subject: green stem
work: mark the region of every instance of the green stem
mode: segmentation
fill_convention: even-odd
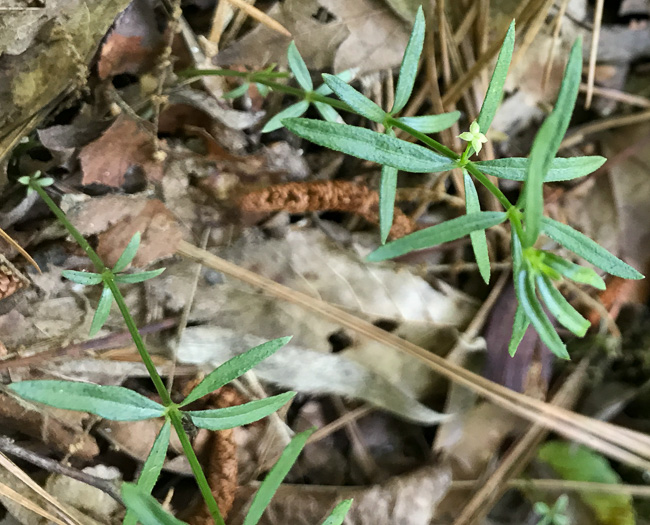
[[[250,82],[256,82],[267,86],[276,91],[296,96],[311,101],[322,102],[335,108],[357,114],[353,108],[338,100],[313,92],[306,92],[305,90],[269,80],[263,72],[251,73],[220,69],[222,70],[188,70],[180,73],[180,76],[189,77],[203,75],[210,75],[236,77],[244,79]],[[442,155],[450,159],[461,162],[461,156],[442,144],[425,134],[405,124],[395,117],[389,116],[386,120],[386,126],[401,129]],[[507,211],[511,209],[513,205],[496,185],[490,181],[488,177],[481,172],[475,164],[463,157],[463,167],[471,174],[493,194]]]
[[[65,227],[70,234],[85,252],[95,267],[98,273],[103,273],[107,268],[103,262],[83,236],[72,224],[68,219],[65,214],[51,198],[41,186],[36,183],[30,183],[29,187],[37,192],[56,217]]]
[[[129,332],[133,340],[142,360],[159,395],[164,406],[171,406],[173,402],[169,393],[148,352],[134,320],[130,313],[125,301],[112,276],[104,280],[104,281],[111,291],[126,324]]]
[[[197,484],[206,504],[215,524],[218,525],[225,525],[225,523],[201,466],[199,461],[194,451],[183,425],[181,413],[178,409],[174,408],[168,411],[168,416],[175,429],[196,480]]]
[[[39,184],[29,184],[36,191],[57,218],[65,227],[70,234],[84,250],[102,277],[104,283],[111,291],[142,360],[161,399],[163,405],[170,408],[168,414],[181,442],[184,451],[203,497],[216,525],[225,525],[209,485],[183,426],[181,413],[175,406],[167,389],[153,362],[124,299],[114,279],[113,275],[87,241],[69,220],[64,213]]]

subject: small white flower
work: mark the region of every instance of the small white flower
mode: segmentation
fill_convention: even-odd
[[[482,144],[487,142],[487,138],[480,130],[478,123],[475,120],[470,126],[470,131],[461,133],[459,136],[459,138],[465,141],[470,142],[473,148],[478,155],[482,148]]]

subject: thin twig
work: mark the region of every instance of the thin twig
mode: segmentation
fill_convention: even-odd
[[[242,0],[226,0],[232,5],[238,8],[252,18],[258,21],[270,29],[290,38],[292,37],[291,33],[281,24],[259,9],[249,4]]]
[[[176,340],[172,347],[172,351],[169,376],[168,374],[167,387],[168,391],[172,391],[177,362],[177,347],[187,326],[188,321],[193,304],[202,268],[202,265],[197,264],[194,269],[194,273],[188,294],[186,298],[186,303],[178,323],[176,333]],[[204,231],[201,240],[201,248],[206,249],[212,227],[207,227]]]
[[[68,525],[83,525],[66,506],[61,503],[34,481],[5,455],[0,452],[0,466],[7,470],[45,500],[56,508]]]
[[[541,423],[569,439],[578,441],[603,453],[635,467],[650,470],[650,438],[641,433],[627,430],[613,424],[600,421],[533,399],[504,387],[428,351],[328,303],[303,294],[231,263],[182,240],[177,249],[178,255],[189,258],[260,289],[273,296],[300,306],[362,335],[415,357],[444,377],[468,388],[498,405],[528,420]]]
[[[123,504],[118,488],[115,483],[105,479],[99,478],[73,468],[61,464],[57,461],[49,458],[44,457],[34,452],[17,445],[13,440],[7,437],[0,437],[0,450],[5,453],[24,460],[49,472],[66,476],[98,489],[105,493],[121,504]]]
[[[646,108],[650,108],[650,100],[646,97],[625,92],[615,89],[596,86],[592,86],[592,94],[613,100],[625,103],[629,105]],[[588,92],[588,85],[583,83],[580,86],[580,92]]]
[[[508,488],[514,489],[539,491],[560,492],[569,491],[576,492],[599,493],[611,495],[627,495],[640,498],[650,498],[650,486],[638,485],[614,484],[594,482],[553,479],[511,479],[506,482]],[[483,481],[475,480],[459,480],[451,482],[449,490],[473,490],[479,488],[483,483]]]
[[[68,525],[68,523],[61,520],[36,504],[29,499],[3,483],[0,483],[0,494],[13,501],[19,505],[52,522],[58,525]]]
[[[553,63],[558,45],[560,40],[560,33],[563,20],[570,0],[562,0],[562,3],[558,12],[555,18],[555,24],[552,39],[551,47],[545,66],[542,85],[542,91],[546,90],[549,81]]]
[[[589,59],[589,65],[587,83],[587,88],[585,104],[586,109],[590,109],[593,93],[593,88],[594,84],[596,63],[598,51],[599,39],[602,22],[604,4],[604,0],[596,0],[590,52]]]
[[[650,120],[650,110],[630,115],[611,117],[592,122],[576,128],[562,141],[561,148],[569,148],[575,146],[585,140],[587,136],[600,132],[608,130],[640,123],[646,122]]]
[[[453,525],[474,525],[481,522],[486,517],[493,505],[505,491],[507,478],[519,475],[534,456],[537,448],[548,434],[548,430],[541,425],[534,423],[501,462],[498,467],[463,508]],[[564,407],[572,405],[575,401],[585,376],[588,362],[583,361],[563,385],[552,400],[553,404]]]

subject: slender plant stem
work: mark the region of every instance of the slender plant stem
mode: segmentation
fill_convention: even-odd
[[[70,222],[64,213],[39,184],[35,183],[28,186],[32,189],[35,190],[54,214],[59,221],[64,225],[70,234],[87,255],[95,267],[98,273],[103,273],[107,268],[103,262],[83,236]]]
[[[276,91],[302,98],[309,101],[325,103],[335,108],[354,113],[354,109],[342,102],[331,97],[325,96],[313,91],[309,92],[302,89],[279,83],[269,79],[268,72],[249,73],[224,69],[214,70],[188,70],[181,72],[179,76],[188,77],[207,75],[234,77],[241,78],[249,82],[254,82],[262,84]],[[452,160],[460,161],[461,156],[429,136],[405,124],[395,117],[389,116],[386,120],[386,125],[395,127],[408,133],[435,151]],[[498,187],[483,174],[474,163],[463,158],[463,167],[493,194],[507,211],[513,208],[512,204]]]
[[[135,322],[109,268],[107,268],[101,259],[83,236],[68,219],[65,214],[51,198],[41,186],[36,183],[31,183],[30,188],[34,189],[70,234],[84,250],[102,277],[103,282],[111,291],[124,320],[132,339],[149,374],[163,405],[169,408],[167,413],[177,433],[182,446],[203,497],[216,525],[225,525],[217,504],[182,422],[182,415],[173,402],[170,395],[149,354]]]
[[[225,525],[225,523],[201,466],[199,461],[194,451],[183,425],[181,413],[176,407],[168,411],[168,416],[175,429],[196,480],[197,484],[206,504],[215,524],[218,525]]]
[[[164,406],[171,406],[173,402],[170,395],[149,354],[135,322],[129,311],[128,307],[112,276],[104,281],[111,291],[119,309],[123,317],[134,343],[158,393]]]

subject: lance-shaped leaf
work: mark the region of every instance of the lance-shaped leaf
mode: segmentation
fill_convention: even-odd
[[[186,523],[178,519],[166,512],[160,504],[150,495],[136,485],[131,483],[123,483],[121,487],[122,498],[128,510],[134,514],[141,525],[187,525]]]
[[[78,284],[87,285],[94,285],[98,284],[102,282],[102,276],[96,273],[76,271],[72,270],[62,270],[62,276],[67,279]]]
[[[287,107],[271,118],[262,129],[262,133],[268,133],[280,129],[283,125],[283,120],[292,117],[298,117],[304,114],[309,107],[309,102],[303,100]]]
[[[266,342],[251,349],[230,359],[207,375],[190,393],[179,406],[183,407],[218,389],[239,377],[273,354],[288,343],[292,337],[284,337]]]
[[[153,489],[162,469],[166,456],[170,439],[171,431],[171,424],[168,419],[164,424],[157,436],[145,462],[137,482],[137,486],[146,494],[150,494]],[[136,525],[138,520],[134,512],[128,509],[122,525]]]
[[[117,273],[125,270],[134,258],[140,245],[141,240],[141,236],[140,232],[136,232],[131,239],[123,252],[116,263],[113,269],[113,272]]]
[[[186,412],[192,419],[195,426],[211,430],[222,430],[246,425],[254,422],[266,417],[279,409],[295,396],[296,392],[288,392],[279,395],[257,400],[241,405],[219,409]]]
[[[575,282],[589,285],[601,290],[606,290],[606,285],[604,281],[593,269],[576,264],[565,259],[555,254],[548,252],[544,252],[544,263],[551,269],[561,275]]]
[[[223,99],[235,99],[240,97],[244,95],[248,90],[251,83],[245,82],[228,92],[223,94]],[[266,96],[264,94],[260,93],[262,96]],[[258,92],[259,90],[259,84],[258,86]]]
[[[557,152],[568,128],[578,95],[582,73],[582,42],[580,37],[574,43],[570,52],[569,57],[556,103],[553,112],[559,115],[559,122],[557,126],[557,134],[550,138],[549,150],[554,152],[553,157]]]
[[[114,280],[118,283],[137,283],[141,282],[157,277],[165,271],[165,268],[162,268],[154,270],[130,274],[119,274],[115,276]]]
[[[285,449],[279,459],[270,471],[260,486],[252,501],[251,506],[244,520],[243,525],[256,525],[270,502],[273,496],[300,454],[313,430],[309,430],[296,435]]]
[[[391,166],[403,171],[421,173],[447,171],[456,167],[454,162],[426,148],[362,128],[348,125],[301,118],[291,118],[283,120],[284,125],[293,133],[316,144],[360,158],[381,164]]]
[[[511,339],[509,343],[508,349],[510,356],[514,356],[518,347],[522,340],[530,323],[530,322],[524,311],[522,306],[518,305],[517,307],[513,324],[513,329]]]
[[[585,235],[567,225],[561,223],[550,218],[544,217],[542,223],[542,229],[543,233],[569,250],[583,258],[597,267],[613,275],[628,279],[641,279],[645,276],[609,252]]]
[[[134,421],[154,418],[162,416],[165,410],[163,406],[129,389],[117,386],[104,386],[88,383],[54,380],[35,380],[19,382],[12,384],[8,387],[22,398],[62,409],[92,413],[106,419],[117,421]]]
[[[381,176],[379,196],[379,212],[380,234],[382,245],[386,242],[392,226],[394,210],[398,170],[390,166],[383,166],[381,172]]]
[[[469,233],[470,238],[476,261],[481,275],[486,284],[489,284],[491,270],[489,256],[488,248],[485,230],[480,230]],[[478,194],[471,176],[463,169],[466,207],[467,214],[480,213],[480,204]]]
[[[345,82],[336,76],[328,74],[322,74],[323,78],[327,86],[344,102],[360,115],[372,121],[382,123],[386,119],[387,114],[381,107]]]
[[[515,23],[513,19],[510,25],[502,45],[490,83],[477,120],[480,129],[484,134],[488,130],[490,126],[503,97],[503,89],[514,49],[515,35]]]
[[[431,247],[463,237],[474,231],[485,229],[503,222],[507,217],[504,212],[481,212],[462,216],[416,232],[389,243],[379,248],[367,256],[368,261],[375,262],[397,257],[413,251]]]
[[[566,158],[558,157],[553,159],[547,172],[544,177],[544,183],[552,182],[572,180],[589,174],[595,171],[603,165],[606,161],[605,157],[597,156],[587,156],[583,157],[572,157]],[[527,172],[529,167],[529,159],[518,157],[516,158],[508,158],[483,161],[479,161],[474,163],[483,173],[504,179],[518,181],[525,181]]]
[[[428,115],[409,117],[400,117],[395,119],[414,129],[423,133],[435,133],[446,129],[452,126],[460,118],[460,111],[452,111],[454,112],[444,113],[437,115]]]
[[[535,280],[541,297],[552,315],[566,328],[575,334],[580,337],[584,337],[590,325],[589,321],[579,314],[553,285],[548,276],[537,275]]]
[[[96,335],[105,323],[108,318],[113,300],[113,295],[111,290],[106,286],[105,286],[100,297],[91,325],[89,334],[91,338]]]
[[[335,109],[331,106],[327,104],[320,102],[314,101],[313,104],[324,119],[329,122],[342,123],[344,122],[342,118]]]
[[[288,64],[298,83],[305,91],[313,91],[313,84],[307,67],[303,59],[298,50],[294,41],[292,41],[289,46],[287,52]]]
[[[394,114],[402,110],[406,105],[411,95],[417,74],[419,61],[423,46],[426,28],[425,19],[422,6],[419,6],[417,12],[414,24],[403,58],[400,69],[395,95],[394,103],[390,114]]]
[[[521,270],[517,276],[518,285],[516,289],[518,300],[528,318],[538,333],[542,342],[557,356],[564,359],[570,359],[567,349],[548,318],[544,312],[538,299],[535,290],[532,274],[525,270]]]
[[[341,502],[335,507],[331,513],[321,525],[341,525],[343,522],[353,502],[352,498]]]
[[[560,116],[553,112],[544,122],[537,134],[532,146],[524,190],[524,211],[525,235],[523,241],[525,247],[533,246],[539,235],[544,206],[543,191],[544,178],[551,164],[556,152],[549,147],[551,139],[559,131]]]

